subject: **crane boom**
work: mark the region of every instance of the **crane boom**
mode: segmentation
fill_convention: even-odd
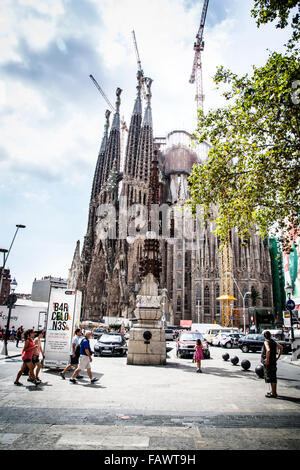
[[[90,74],[89,76],[98,90],[99,90],[105,100],[112,111],[116,111],[115,110],[114,106],[113,106],[104,92],[94,77]]]
[[[197,67],[201,68],[201,53],[204,49],[203,35],[205,22],[206,18],[209,0],[204,0],[199,29],[197,34],[196,37],[196,41],[194,44],[194,50],[195,52],[193,66],[191,76],[189,81],[190,83],[194,83],[195,82],[196,74]]]
[[[136,55],[138,66],[139,71],[144,75],[143,72],[141,64],[141,62],[138,49],[135,33],[134,29],[132,32],[133,39]]]
[[[146,96],[145,81],[144,73],[142,67],[138,49],[137,42],[135,34],[135,32],[133,29],[132,34],[134,44],[137,61],[138,67],[138,71],[140,72],[141,80],[142,91],[142,95],[145,100]]]

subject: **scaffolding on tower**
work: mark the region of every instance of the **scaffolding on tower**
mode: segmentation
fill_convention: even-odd
[[[216,299],[222,302],[222,306],[221,310],[222,314],[222,326],[228,327],[233,325],[233,301],[237,300],[233,295],[232,275],[231,252],[230,236],[228,231],[227,238],[222,248],[221,253],[221,296]]]

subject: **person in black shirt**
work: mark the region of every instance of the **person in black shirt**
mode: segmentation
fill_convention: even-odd
[[[261,361],[264,366],[264,372],[265,382],[271,384],[271,391],[266,394],[267,398],[277,398],[277,361],[282,353],[283,347],[273,339],[272,340],[270,331],[265,331],[264,334],[265,341],[262,350]],[[278,356],[277,353],[277,349],[279,349]]]

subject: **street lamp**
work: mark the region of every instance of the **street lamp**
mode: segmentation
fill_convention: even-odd
[[[0,252],[3,252],[4,258],[3,266],[0,275],[0,293],[1,295],[3,279],[4,275],[4,269],[9,255],[13,245],[15,239],[19,229],[22,228],[26,228],[26,226],[22,224],[17,224],[16,226],[17,228],[15,233],[8,251],[4,249],[0,249]],[[8,254],[5,256],[6,252]]]
[[[244,330],[244,334],[246,333],[245,322],[245,299],[247,295],[251,295],[251,292],[248,291],[242,296],[243,300],[243,314]]]

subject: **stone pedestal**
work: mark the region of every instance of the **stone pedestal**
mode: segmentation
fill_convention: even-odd
[[[158,287],[157,282],[153,275],[149,273],[142,283],[140,292],[137,298],[137,307],[134,312],[138,322],[130,331],[130,335],[127,358],[127,364],[136,365],[166,365],[166,343],[164,330],[159,323],[162,317],[161,304],[161,299],[158,293]]]

